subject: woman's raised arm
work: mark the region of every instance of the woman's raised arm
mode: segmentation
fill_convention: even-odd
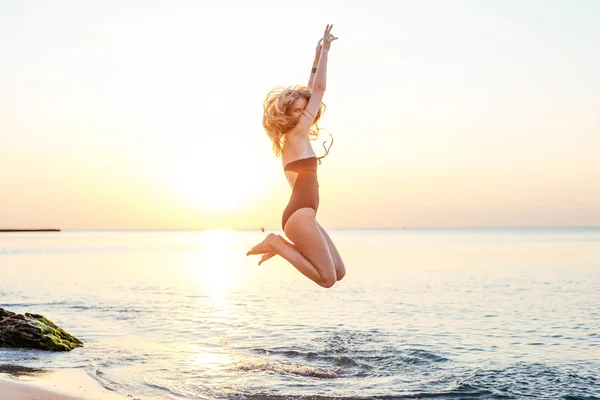
[[[317,47],[316,48],[315,59],[314,59],[309,80],[307,87],[312,90],[313,84],[319,61],[322,47],[322,43],[323,39],[321,38],[318,43]]]
[[[320,107],[326,87],[327,64],[328,58],[328,53],[332,42],[338,39],[331,32],[333,25],[327,25],[322,41],[322,46],[318,63],[311,88],[312,92],[311,97],[303,113],[304,119],[300,119],[299,124],[305,125],[304,121],[308,122],[308,127],[310,127]]]

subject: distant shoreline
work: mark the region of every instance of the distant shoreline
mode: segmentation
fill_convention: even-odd
[[[60,232],[60,229],[0,229],[0,233],[29,232]]]

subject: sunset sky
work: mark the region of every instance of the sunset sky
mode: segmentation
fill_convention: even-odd
[[[321,143],[332,133],[336,142],[319,168],[321,201],[318,218],[325,227],[600,226],[600,1],[554,1],[282,1],[0,1],[0,228],[129,229],[280,228],[281,215],[291,192],[261,124],[263,98],[274,86],[307,83],[316,44],[328,22],[334,24],[333,33],[339,37],[330,50],[323,137],[313,145],[318,155],[322,154]]]

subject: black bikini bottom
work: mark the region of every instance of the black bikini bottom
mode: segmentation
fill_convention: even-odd
[[[297,176],[292,192],[290,200],[282,215],[282,228],[285,228],[287,221],[294,212],[302,208],[312,208],[316,213],[319,203],[319,187],[316,173],[312,172],[300,172]]]

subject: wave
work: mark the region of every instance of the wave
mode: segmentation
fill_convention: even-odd
[[[542,363],[532,363],[520,362],[501,369],[478,369],[469,377],[459,381],[458,385],[478,388],[486,390],[495,395],[513,399],[527,397],[545,399],[549,398],[558,399],[600,400],[600,380],[591,371],[588,375],[583,372],[546,365]]]
[[[121,313],[142,313],[145,311],[129,307],[115,306],[88,305],[78,302],[55,301],[53,302],[39,302],[25,303],[21,302],[17,303],[0,303],[0,307],[4,308],[17,307],[42,307],[65,306],[64,308],[76,310],[90,311],[101,311]]]
[[[54,302],[30,303],[2,303],[1,302],[0,307],[4,308],[17,307],[37,307],[54,306],[69,305],[70,303],[63,301],[56,301]]]
[[[381,350],[350,350],[333,352],[326,350],[316,351],[293,349],[274,349],[254,348],[253,352],[280,360],[301,359],[303,363],[308,363],[324,368],[335,370],[336,375],[350,377],[357,377],[373,375],[384,376],[395,375],[408,369],[430,367],[435,364],[449,362],[448,358],[442,356],[426,350],[410,348],[404,349],[389,348]]]
[[[245,400],[339,400],[409,400],[429,399],[444,400],[471,399],[502,400],[508,399],[507,397],[492,394],[487,391],[479,391],[475,390],[470,392],[463,391],[451,392],[435,392],[413,393],[402,393],[387,395],[357,396],[334,396],[312,395],[274,394],[257,393],[255,394],[241,394],[231,395],[227,397],[228,399]],[[589,399],[579,399],[582,400],[591,400]]]
[[[420,348],[415,344],[396,347],[375,342],[373,346],[362,340],[358,343],[347,338],[338,336],[336,344],[331,338],[320,341],[333,346],[316,346],[310,343],[303,347],[253,348],[254,352],[264,356],[263,362],[243,366],[238,369],[249,371],[258,370],[279,373],[292,373],[323,378],[350,378],[342,396],[319,396],[310,391],[298,394],[269,393],[268,388],[261,388],[263,391],[243,394],[243,399],[256,400],[300,399],[304,400],[421,399],[523,399],[600,400],[600,380],[593,370],[594,366],[564,367],[535,363],[520,362],[495,368],[479,366],[458,365],[450,359],[432,350]],[[388,378],[388,389],[395,387],[401,388],[398,392],[386,390],[382,393],[371,393],[377,387],[368,382],[375,382]],[[350,393],[359,396],[346,396]],[[398,382],[396,386],[390,382]]]
[[[264,362],[266,363],[249,363],[240,365],[234,369],[244,371],[267,371],[279,374],[291,374],[317,378],[332,379],[338,378],[338,375],[333,371],[321,369],[304,365],[289,365]]]

